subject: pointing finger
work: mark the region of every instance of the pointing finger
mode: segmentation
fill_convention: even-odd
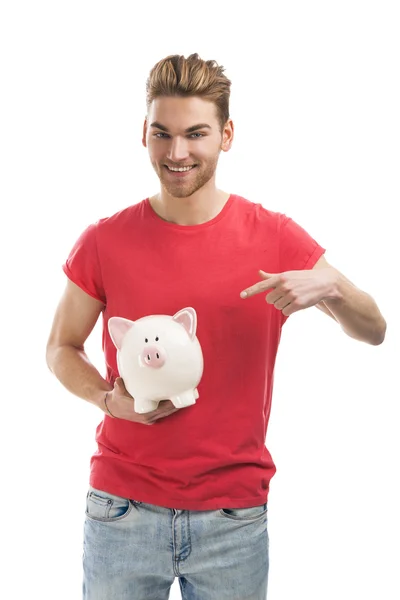
[[[247,288],[240,293],[240,297],[242,298],[246,298],[262,292],[265,292],[267,290],[275,287],[276,283],[273,286],[273,282],[269,282],[263,281]]]

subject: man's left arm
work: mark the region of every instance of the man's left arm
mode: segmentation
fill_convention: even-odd
[[[379,345],[384,341],[387,324],[373,298],[368,294],[358,288],[339,271],[330,265],[326,260],[322,255],[313,268],[316,269],[330,269],[332,285],[332,288],[325,298],[315,305],[326,314],[333,317],[339,323],[346,334],[355,339],[374,345]]]

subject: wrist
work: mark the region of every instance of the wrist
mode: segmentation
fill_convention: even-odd
[[[106,394],[108,394],[108,396],[113,389],[114,388],[107,388],[109,389],[105,389],[97,390],[94,396],[92,401],[94,405],[95,405],[103,411],[105,410],[105,402],[104,402]]]
[[[105,392],[104,397],[104,405],[106,413],[107,414],[112,418],[115,418],[115,416],[110,410],[107,401],[109,397],[109,392]]]
[[[341,274],[335,268],[331,267],[329,268],[330,276],[327,285],[327,289],[326,293],[322,299],[326,303],[331,302],[335,304],[341,301],[343,295],[341,292],[341,283],[340,278]]]

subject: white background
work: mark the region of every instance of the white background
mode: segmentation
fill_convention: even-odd
[[[399,566],[399,399],[398,232],[400,119],[398,2],[383,1],[223,2],[198,3],[73,1],[23,2],[5,0],[0,10],[1,96],[1,203],[2,421],[1,448],[2,558],[1,598],[80,599],[83,514],[95,428],[102,415],[96,408],[67,393],[45,365],[45,347],[54,311],[66,281],[61,266],[78,235],[89,224],[157,192],[158,183],[140,139],[145,110],[145,81],[152,66],[165,55],[195,53],[223,64],[232,83],[231,114],[237,130],[232,151],[221,155],[217,186],[291,216],[326,248],[326,259],[376,300],[389,326],[384,344],[376,347],[348,338],[337,324],[314,308],[294,314],[285,324],[276,367],[274,397],[267,442],[278,469],[272,481],[269,502],[270,572],[268,600],[399,599]],[[86,347],[92,360],[104,375],[99,330],[97,326]],[[171,599],[181,598],[177,579],[171,591]]]

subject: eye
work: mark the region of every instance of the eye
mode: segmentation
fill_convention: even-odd
[[[165,139],[169,138],[169,135],[167,133],[163,132],[158,132],[154,134],[153,137],[160,139]],[[205,135],[205,134],[198,132],[194,132],[196,133],[189,134],[189,138],[196,139],[200,139],[206,136]]]
[[[145,343],[148,343],[148,339],[146,337],[145,339]]]
[[[159,337],[157,336],[155,339],[155,341],[159,341]]]

